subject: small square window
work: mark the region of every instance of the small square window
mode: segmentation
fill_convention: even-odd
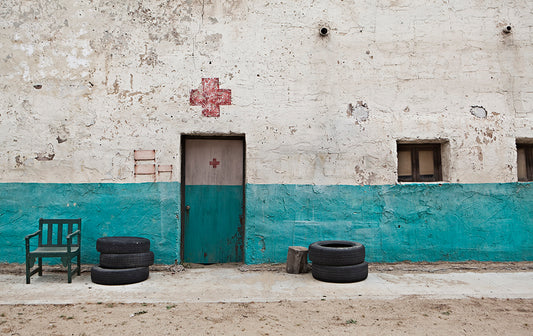
[[[442,181],[441,150],[441,144],[398,144],[397,150],[398,160],[398,181],[403,182],[429,182]]]
[[[525,182],[529,181],[533,181],[533,144],[517,144],[517,161],[518,181]]]

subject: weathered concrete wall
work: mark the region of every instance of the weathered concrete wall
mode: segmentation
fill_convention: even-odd
[[[74,184],[0,183],[1,214],[0,219],[0,236],[3,241],[0,256],[0,262],[25,262],[25,250],[24,237],[38,230],[38,218],[82,218],[82,263],[99,263],[99,254],[96,250],[96,240],[103,236],[127,236],[136,235],[150,239],[151,249],[154,253],[156,262],[170,264],[179,259],[180,236],[178,215],[180,210],[179,197],[179,183],[128,183]],[[31,238],[32,248],[36,247],[38,238]],[[59,262],[58,258],[46,260],[46,262]]]
[[[363,239],[373,261],[490,259],[497,260],[532,260],[531,234],[533,214],[530,183],[517,183],[516,140],[533,142],[533,4],[526,0],[439,1],[435,0],[290,1],[202,0],[151,1],[57,0],[3,0],[0,5],[0,236],[10,244],[2,251],[6,261],[21,261],[23,236],[33,231],[39,216],[83,216],[86,231],[84,247],[90,247],[98,236],[124,233],[124,218],[133,218],[127,233],[151,237],[160,262],[170,262],[179,257],[181,134],[246,135],[246,262],[284,261],[285,245],[335,237],[335,233],[346,233],[345,238]],[[396,143],[402,141],[438,140],[443,146],[443,184],[397,184]],[[200,106],[191,105],[191,91],[201,88],[202,78],[218,78],[222,89],[231,90],[231,105],[221,105],[220,117],[205,117]],[[173,172],[144,177],[134,176],[135,149],[156,149],[155,164],[173,165]],[[87,249],[88,261],[96,259],[96,251]],[[327,37],[319,34],[321,26],[330,29]],[[461,199],[474,211],[462,211]],[[501,30],[509,24],[513,31],[507,35]],[[504,212],[495,218],[494,209]],[[410,246],[405,250],[396,240]]]
[[[403,139],[440,139],[448,142],[446,180],[452,182],[516,182],[515,138],[533,138],[533,60],[533,18],[531,1],[437,1],[415,0],[391,1],[162,1],[4,1],[0,5],[0,146],[0,179],[5,182],[133,182],[133,149],[156,149],[159,163],[176,165],[172,180],[178,180],[180,133],[225,134],[247,134],[247,183],[386,184],[396,183],[395,141]],[[202,77],[220,78],[221,88],[232,89],[232,106],[222,106],[220,118],[202,117],[200,107],[189,105],[190,90],[199,88]],[[321,26],[330,27],[330,35],[322,38],[318,32]],[[481,117],[473,106],[482,106],[488,116]],[[512,25],[512,34],[501,33],[506,24]]]
[[[533,260],[533,205],[533,183],[506,183],[502,184],[417,184],[384,186],[324,186],[302,185],[252,185],[247,188],[247,195],[252,202],[247,208],[246,263],[278,262],[286,260],[288,246],[306,246],[318,240],[349,240],[362,242],[366,249],[366,260],[370,262],[427,261],[462,261],[469,260],[502,261]]]
[[[315,241],[330,239],[356,240],[365,244],[368,262],[489,260],[496,261],[533,260],[533,204],[533,183],[505,183],[501,184],[415,184],[386,186],[247,185],[246,198],[245,263],[285,262],[287,247],[295,245],[306,246]],[[95,250],[96,239],[102,236],[139,235],[150,239],[157,263],[172,263],[181,259],[179,253],[181,230],[179,220],[180,207],[178,183],[47,184],[23,183],[0,183],[0,236],[3,242],[0,257],[0,262],[24,262],[24,236],[36,231],[39,217],[54,217],[60,214],[68,218],[82,218],[82,254],[84,263],[99,263],[99,253]],[[50,258],[49,262],[59,262]]]

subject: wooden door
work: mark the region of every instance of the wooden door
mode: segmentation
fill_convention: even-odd
[[[184,138],[184,149],[183,187],[182,256],[184,262],[209,264],[214,263],[238,262],[243,260],[243,213],[244,193],[243,189],[244,175],[244,139],[226,138]]]

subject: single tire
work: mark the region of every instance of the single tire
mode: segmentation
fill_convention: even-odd
[[[119,254],[140,253],[149,252],[150,248],[150,240],[145,238],[139,237],[102,237],[97,239],[96,244],[96,250],[99,252],[109,254]]]
[[[91,270],[91,281],[97,284],[108,285],[120,285],[131,284],[141,282],[147,279],[149,275],[149,267],[142,267],[123,269],[111,269],[103,268],[99,266],[93,266]]]
[[[365,256],[365,248],[363,244],[350,241],[341,241],[331,240],[329,241],[320,241],[313,243],[309,246],[309,258],[313,264],[336,266],[340,266],[355,265],[364,262]]]
[[[314,278],[321,281],[337,283],[350,283],[355,282],[362,281],[366,279],[368,275],[368,262],[364,262],[356,265],[340,266],[334,266],[314,264],[312,266],[312,274]]]
[[[118,254],[110,254],[102,253],[100,256],[100,267],[116,269],[127,268],[146,267],[154,264],[154,253],[151,251],[147,252],[140,253]]]

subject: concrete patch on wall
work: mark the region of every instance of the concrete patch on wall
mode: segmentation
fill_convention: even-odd
[[[351,103],[349,105],[348,103],[347,115],[350,117],[355,117],[357,123],[360,123],[368,120],[369,116],[369,109],[367,105],[367,104],[362,101],[358,101],[355,105]]]
[[[475,116],[481,118],[487,118],[487,113],[486,109],[482,106],[471,106],[470,113]]]

